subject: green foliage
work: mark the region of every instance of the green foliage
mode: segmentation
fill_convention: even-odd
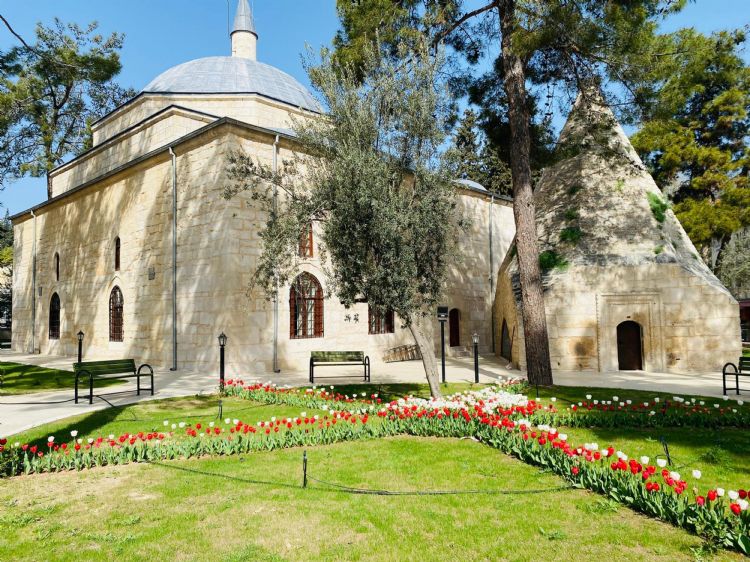
[[[655,193],[649,192],[647,195],[650,209],[655,219],[658,223],[663,223],[666,217],[666,211],[669,207],[669,203],[666,201],[659,195]]]
[[[299,270],[296,250],[301,232],[312,219],[320,228],[329,292],[335,294],[346,307],[363,300],[377,310],[396,312],[407,325],[438,301],[463,222],[456,209],[456,191],[449,171],[440,159],[439,150],[445,138],[447,99],[437,77],[441,62],[422,53],[398,64],[371,51],[360,72],[338,66],[325,49],[317,67],[308,62],[307,69],[313,86],[329,109],[324,118],[294,123],[298,156],[278,174],[244,154],[234,154],[229,161],[227,198],[247,190],[269,217],[261,232],[263,247],[254,281],[272,297],[278,283],[288,283]],[[280,193],[277,206],[272,195],[275,189]]]
[[[579,184],[574,184],[569,187],[567,191],[568,195],[572,196],[578,193],[582,188],[583,187]]]
[[[502,160],[487,140],[484,132],[477,131],[477,115],[473,110],[469,109],[464,112],[463,117],[453,136],[453,144],[446,153],[447,164],[454,177],[478,182],[489,191],[498,194],[511,195],[512,190],[510,170],[506,162]]]
[[[744,298],[750,295],[750,231],[744,230],[735,233],[732,237],[722,253],[720,258],[718,270],[718,275],[720,279],[729,290],[738,298]]]
[[[567,209],[564,214],[564,218],[569,221],[577,220],[579,217],[579,212],[575,209]]]
[[[651,170],[659,186],[670,193],[675,203],[674,210],[691,239],[713,268],[715,258],[708,259],[709,247],[717,240],[722,247],[733,232],[750,223],[750,192],[746,171],[750,163],[750,153],[747,149],[747,139],[750,132],[750,69],[743,58],[741,51],[746,42],[745,30],[722,31],[706,36],[693,29],[683,29],[661,37],[662,50],[672,54],[661,58],[651,68],[652,90],[645,97],[643,126],[633,137],[633,144]]]
[[[663,245],[659,245],[655,247],[654,247],[653,251],[655,255],[658,255],[662,253],[664,249],[664,247]]]
[[[122,47],[123,35],[117,33],[104,37],[98,33],[96,22],[83,28],[75,24],[65,24],[56,19],[52,26],[36,24],[36,42],[32,47],[16,46],[0,53],[0,152],[8,158],[0,169],[0,186],[26,175],[37,177],[43,176],[72,154],[78,154],[90,146],[90,124],[135,94],[134,90],[125,90],[112,81],[121,68],[118,52]]]
[[[539,264],[542,271],[547,272],[553,269],[566,267],[568,263],[566,259],[554,250],[545,250],[539,254]]]
[[[568,226],[563,228],[560,234],[560,240],[574,245],[578,243],[582,237],[583,233],[579,226]]]

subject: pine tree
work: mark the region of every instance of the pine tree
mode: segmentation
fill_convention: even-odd
[[[665,37],[665,48],[676,55],[665,58],[655,69],[654,99],[645,106],[645,123],[633,137],[633,143],[651,170],[658,184],[672,199],[677,216],[711,268],[715,270],[720,252],[735,231],[750,224],[750,149],[746,141],[750,135],[750,69],[739,54],[747,35],[741,30],[719,32],[707,37],[691,28]]]

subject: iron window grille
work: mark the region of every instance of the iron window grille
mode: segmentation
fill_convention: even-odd
[[[315,277],[308,273],[301,273],[293,282],[290,289],[290,339],[322,338],[324,334],[324,325],[323,318],[324,312],[323,293],[321,285]]]
[[[117,285],[111,291],[109,302],[109,340],[113,342],[122,342],[124,329],[123,328],[123,316],[124,302],[121,290]]]

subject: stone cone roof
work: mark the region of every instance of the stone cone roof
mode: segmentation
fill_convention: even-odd
[[[652,211],[648,195],[665,200],[661,192],[609,108],[598,93],[579,95],[558,140],[555,163],[545,170],[535,191],[537,226],[541,252],[553,251],[571,267],[578,265],[636,265],[648,263],[678,264],[711,284],[726,290],[700,258],[695,248],[671,209],[665,210],[663,222],[659,222]],[[517,290],[517,268],[515,252],[510,252],[501,269],[509,272]],[[580,237],[577,242],[563,240],[560,236],[580,228]],[[545,276],[546,284],[553,282],[556,274],[564,274],[565,268],[555,268]]]

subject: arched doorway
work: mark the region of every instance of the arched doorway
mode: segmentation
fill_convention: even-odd
[[[617,326],[617,336],[618,370],[643,370],[642,326],[634,321],[629,320],[621,323]]]
[[[506,320],[504,319],[502,324],[501,337],[501,347],[500,356],[512,362],[512,344]]]
[[[455,347],[460,346],[460,311],[455,308],[449,311],[449,347]]]

